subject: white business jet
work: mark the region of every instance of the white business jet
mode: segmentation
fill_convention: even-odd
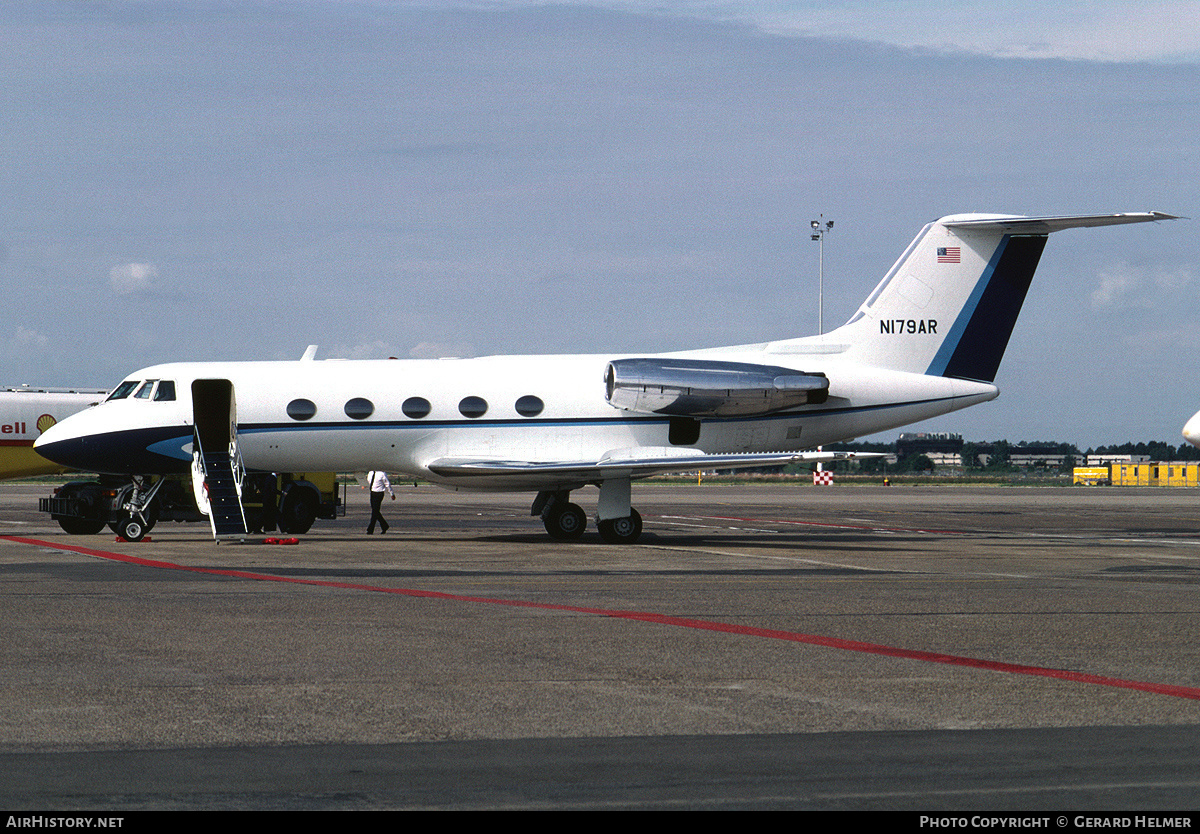
[[[666,354],[504,356],[446,360],[315,361],[312,346],[300,361],[176,363],[149,367],[130,375],[100,406],[64,420],[41,436],[35,447],[43,456],[79,470],[142,475],[192,471],[198,494],[214,490],[218,473],[248,469],[268,471],[362,471],[381,468],[427,479],[447,488],[536,492],[532,509],[555,539],[574,539],[583,534],[588,518],[569,498],[571,492],[591,484],[599,488],[597,527],[605,541],[627,544],[639,538],[643,522],[631,503],[631,481],[657,474],[702,469],[729,469],[846,457],[850,454],[806,450],[946,414],[997,397],[993,380],[1049,233],[1066,229],[1175,219],[1171,215],[1149,212],[1077,216],[952,215],[926,225],[846,325],[821,336]]]

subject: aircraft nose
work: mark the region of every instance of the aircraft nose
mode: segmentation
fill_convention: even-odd
[[[55,423],[39,435],[34,441],[33,446],[36,451],[45,456],[44,450],[55,443],[56,439],[61,440],[63,435],[61,428],[61,423]]]
[[[1189,419],[1182,430],[1182,434],[1186,441],[1196,446],[1200,446],[1200,411]]]
[[[65,426],[63,421],[50,427],[34,440],[33,447],[36,452],[43,457],[55,463],[65,466],[76,468],[75,459],[81,449],[81,440],[75,433]]]
[[[98,407],[68,417],[43,433],[33,444],[38,454],[62,466],[79,471],[115,474],[158,474],[188,471],[191,461],[190,445],[193,430],[186,424],[130,424],[129,415],[111,411],[105,412]]]

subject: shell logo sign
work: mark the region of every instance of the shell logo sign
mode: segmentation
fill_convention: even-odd
[[[24,436],[29,434],[28,425],[24,420],[8,423],[0,424],[0,435],[20,435]],[[35,421],[35,426],[39,435],[47,430],[57,422],[56,418],[49,414],[43,414]]]

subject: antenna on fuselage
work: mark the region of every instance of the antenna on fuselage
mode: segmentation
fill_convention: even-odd
[[[316,345],[309,345],[299,361],[312,361],[315,357],[318,346]]]

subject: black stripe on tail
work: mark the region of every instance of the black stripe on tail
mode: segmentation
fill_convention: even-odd
[[[1045,235],[1010,237],[1002,243],[998,260],[989,267],[990,279],[985,275],[986,284],[973,309],[966,307],[960,315],[969,317],[941,375],[988,382],[993,382],[1047,239]]]

